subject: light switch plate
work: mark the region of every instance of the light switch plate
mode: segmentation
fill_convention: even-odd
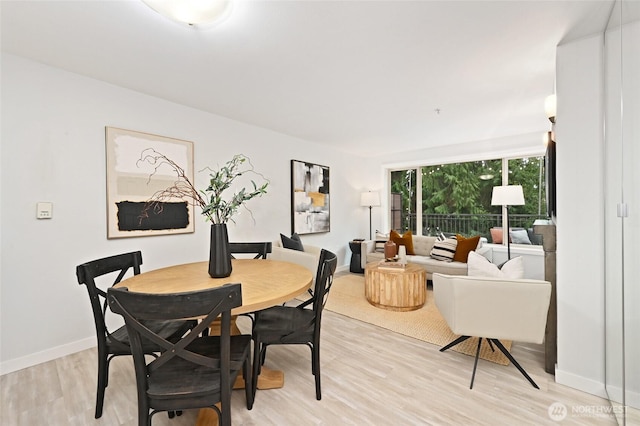
[[[39,219],[51,219],[52,217],[52,208],[53,206],[51,202],[38,202],[37,205],[36,218]]]

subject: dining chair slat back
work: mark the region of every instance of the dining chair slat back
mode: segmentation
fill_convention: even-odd
[[[236,259],[234,254],[238,255],[242,254],[247,255],[254,255],[253,259],[267,259],[268,254],[272,252],[272,242],[229,242],[231,258]],[[249,318],[253,325],[254,317],[253,313],[245,313],[239,315]]]
[[[268,254],[272,252],[272,242],[230,242],[229,245],[232,259],[235,259],[234,254],[245,254],[254,255],[253,259],[266,259]]]
[[[203,290],[179,293],[156,294],[129,292],[126,287],[108,289],[108,302],[112,311],[123,316],[131,340],[138,395],[138,417],[140,426],[150,425],[154,414],[163,411],[177,411],[208,407],[216,411],[221,425],[231,425],[231,392],[238,373],[242,370],[246,378],[247,387],[245,391],[249,410],[252,406],[250,355],[251,335],[230,335],[231,325],[231,310],[242,305],[241,284],[237,283]],[[145,326],[145,321],[178,321],[195,317],[200,318],[199,323],[176,342],[171,342]],[[161,348],[156,359],[146,358],[142,345],[145,339],[156,343]],[[202,337],[202,333],[217,317],[221,317],[220,335]],[[215,404],[220,403],[219,409]]]

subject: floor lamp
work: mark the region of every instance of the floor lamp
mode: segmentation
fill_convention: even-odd
[[[360,205],[364,207],[369,207],[369,215],[370,223],[369,227],[370,235],[369,239],[372,240],[372,206],[380,206],[380,196],[378,192],[369,191],[361,194],[361,200]]]
[[[522,185],[508,185],[506,186],[497,186],[493,187],[491,204],[504,206],[506,209],[506,233],[508,253],[508,260],[510,260],[510,243],[509,220],[509,206],[520,205],[525,205],[524,199]],[[503,228],[503,236],[505,234]]]

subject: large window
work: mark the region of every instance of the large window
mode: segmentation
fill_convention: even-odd
[[[520,228],[528,230],[532,244],[539,243],[539,239],[534,236],[531,229],[535,220],[547,217],[546,199],[544,183],[544,157],[526,157],[511,159],[498,159],[420,167],[392,171],[390,175],[390,210],[391,228],[401,232],[411,231],[419,235],[436,235],[436,233],[454,234],[458,233],[466,236],[481,235],[492,243],[491,228],[500,228],[503,222],[502,207],[490,205],[493,186],[508,185],[522,185],[525,198],[525,205],[509,207],[510,228]]]

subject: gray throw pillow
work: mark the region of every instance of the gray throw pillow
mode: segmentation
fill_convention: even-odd
[[[526,230],[522,229],[523,230],[514,230],[510,231],[510,235],[511,243],[516,244],[525,244],[530,245],[532,244],[528,236],[528,234]]]
[[[297,233],[293,233],[290,238],[282,234],[280,234],[282,245],[285,248],[300,251],[304,251],[304,248],[300,238]]]

